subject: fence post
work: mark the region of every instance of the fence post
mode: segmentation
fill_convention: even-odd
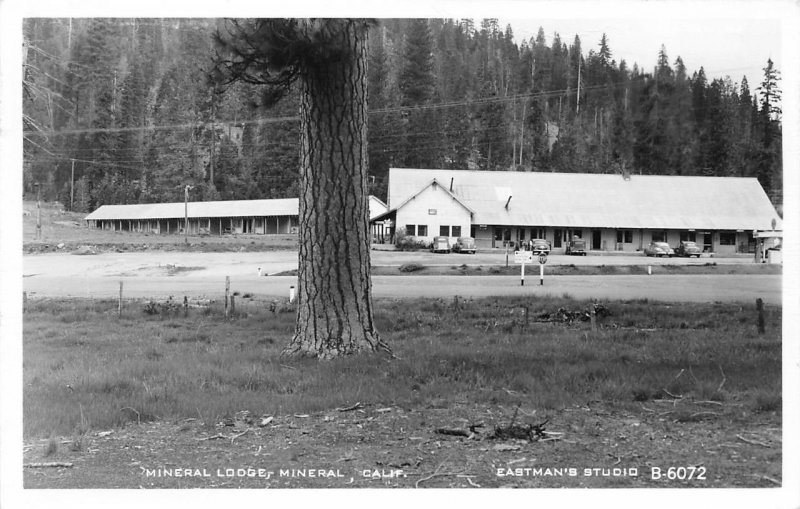
[[[224,311],[225,317],[228,317],[229,313],[229,301],[230,281],[230,277],[226,275],[225,290],[225,298]]]
[[[23,313],[25,309],[25,308],[27,304],[27,292],[25,291],[23,291]]]
[[[235,295],[231,295],[230,298],[230,314],[231,316],[235,316]]]
[[[118,312],[118,317],[121,317],[122,313],[122,309],[123,289],[123,282],[121,279],[119,282],[119,291]]]
[[[756,307],[758,312],[757,325],[758,334],[765,334],[765,322],[763,305],[763,301],[760,297],[756,301]]]
[[[590,313],[591,330],[594,334],[597,330],[596,321],[596,303],[593,303]]]
[[[187,317],[188,315],[188,297],[186,296],[185,295],[183,301],[184,317]]]

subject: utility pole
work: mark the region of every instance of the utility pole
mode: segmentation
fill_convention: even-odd
[[[189,229],[188,216],[188,202],[189,190],[193,187],[187,184],[185,187],[185,229],[184,227],[185,233],[185,244],[189,245],[188,244],[188,233]]]
[[[71,161],[71,178],[70,201],[70,211],[74,211],[74,171],[75,161],[73,158]]]
[[[216,129],[216,125],[214,125],[211,138],[210,166],[210,180],[209,184],[212,189],[215,189],[214,178],[215,154]],[[230,136],[230,130],[229,132],[229,138]]]
[[[577,90],[576,114],[576,115],[579,114],[580,98],[581,75],[581,62],[582,58],[579,52],[578,61],[578,67]]]
[[[36,235],[36,239],[41,241],[41,213],[40,190],[40,183],[35,183],[37,194],[37,212]]]

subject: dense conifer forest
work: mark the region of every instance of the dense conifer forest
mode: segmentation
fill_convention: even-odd
[[[702,67],[690,70],[664,46],[651,62],[631,63],[614,58],[613,34],[605,34],[596,42],[541,29],[532,40],[516,40],[512,26],[500,27],[497,20],[386,19],[371,29],[369,73],[369,171],[372,193],[385,198],[389,167],[447,168],[468,170],[652,174],[757,177],[775,205],[782,204],[780,73],[769,60],[762,75],[708,80]],[[24,133],[23,183],[25,195],[32,196],[39,182],[43,199],[58,200],[75,211],[90,211],[103,204],[182,201],[185,185],[192,185],[191,200],[217,200],[296,197],[299,158],[297,94],[291,92],[269,109],[263,105],[263,87],[241,83],[226,87],[209,79],[215,56],[214,31],[226,29],[222,19],[59,19],[31,18],[24,21],[23,95]]]

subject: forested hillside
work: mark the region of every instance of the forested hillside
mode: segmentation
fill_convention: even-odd
[[[757,177],[775,204],[782,203],[782,177],[779,73],[768,60],[762,76],[707,80],[703,69],[690,70],[664,49],[649,62],[631,63],[614,59],[612,34],[604,34],[600,41],[566,40],[541,28],[535,40],[515,41],[511,26],[499,27],[496,20],[481,20],[479,27],[469,20],[384,19],[371,30],[369,154],[373,193],[385,198],[389,167],[689,175]],[[191,200],[297,197],[298,129],[296,95],[290,94],[270,109],[260,106],[263,88],[239,83],[227,89],[212,85],[206,76],[213,65],[215,28],[224,29],[224,21],[205,19],[26,19],[24,23],[24,192],[30,196],[39,182],[44,199],[57,199],[73,210],[89,211],[102,204],[183,201],[184,186],[191,185]]]

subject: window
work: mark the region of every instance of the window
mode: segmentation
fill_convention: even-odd
[[[416,234],[416,230],[415,225],[411,224],[412,225],[406,225],[405,227],[405,231],[407,235],[415,236]]]
[[[652,234],[652,242],[666,242],[667,240],[667,235],[665,231],[653,231]]]
[[[684,231],[680,232],[680,241],[688,241],[695,242],[696,240],[696,236],[694,231]]]
[[[442,236],[450,236],[450,226],[446,225],[442,225],[440,226],[439,235]]]
[[[554,240],[553,247],[556,248],[560,248],[562,245],[562,230],[558,229],[554,229]]]
[[[628,230],[617,230],[617,243],[632,243],[633,241],[632,231]]]
[[[417,228],[417,236],[427,236],[428,234],[427,229],[427,225],[418,225]]]
[[[460,237],[461,235],[461,226],[452,226],[452,236],[455,237]]]
[[[720,245],[730,245],[732,246],[736,244],[736,232],[720,232],[719,236],[720,240]]]

